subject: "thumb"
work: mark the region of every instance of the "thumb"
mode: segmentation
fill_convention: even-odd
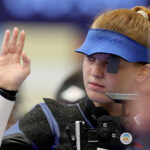
[[[28,56],[23,52],[22,54],[23,68],[23,69],[27,69],[30,73],[30,60]]]

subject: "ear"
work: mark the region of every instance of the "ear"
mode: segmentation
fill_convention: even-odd
[[[137,80],[137,84],[136,89],[137,87],[136,91],[137,89],[138,93],[149,93],[150,91],[150,64],[145,64],[147,65],[141,66],[143,67],[139,69],[141,69],[138,75]]]
[[[147,65],[143,65],[140,69],[137,77],[137,81],[140,83],[143,82],[141,83],[145,82],[149,77],[150,79],[150,64],[145,64]]]

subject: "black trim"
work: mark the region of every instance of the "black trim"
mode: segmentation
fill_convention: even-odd
[[[0,89],[0,95],[1,95],[5,98],[11,101],[15,101],[16,99],[16,95],[18,91],[12,91],[1,88]]]

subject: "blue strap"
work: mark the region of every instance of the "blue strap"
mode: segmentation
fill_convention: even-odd
[[[39,105],[41,106],[42,110],[44,113],[47,119],[49,124],[52,131],[53,137],[54,135],[54,143],[52,147],[51,146],[51,150],[55,150],[54,149],[60,142],[60,134],[59,127],[52,113],[48,107],[45,103],[40,103]]]
[[[83,109],[81,109],[79,104],[77,104],[77,106],[81,113],[83,117],[89,126],[94,129],[95,128],[91,123],[86,117],[82,110]]]
[[[32,145],[34,149],[35,150],[41,150],[35,145],[32,141]]]
[[[24,133],[20,130],[19,126],[19,122],[18,122],[12,126],[6,131],[5,130],[4,136],[5,136],[18,133],[22,134]]]

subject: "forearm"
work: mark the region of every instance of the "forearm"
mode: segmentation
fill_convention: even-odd
[[[1,143],[5,129],[6,129],[7,123],[10,116],[12,110],[15,103],[15,101],[12,101],[7,99],[0,95],[0,146],[1,144]]]

